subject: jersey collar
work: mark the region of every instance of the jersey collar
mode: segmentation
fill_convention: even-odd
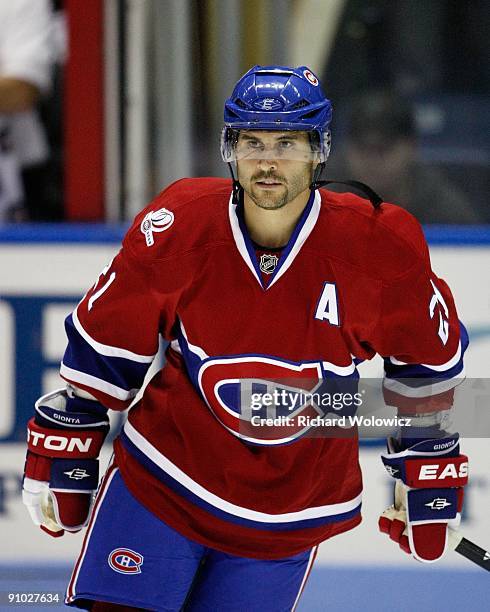
[[[234,205],[232,194],[229,201],[229,219],[235,243],[240,254],[262,289],[268,290],[276,283],[291,265],[315,226],[320,212],[321,198],[319,190],[311,191],[310,197],[287,244],[284,249],[274,272],[267,286],[263,283],[258,261],[255,255],[255,249],[245,224],[243,212],[243,204]]]

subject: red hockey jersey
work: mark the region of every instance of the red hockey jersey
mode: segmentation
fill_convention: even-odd
[[[160,335],[169,342],[165,366],[152,378],[142,397],[130,410],[127,423],[115,444],[116,459],[128,488],[148,509],[184,535],[196,541],[232,554],[262,558],[277,558],[297,553],[360,523],[361,485],[357,439],[309,437],[297,428],[288,433],[279,427],[263,437],[249,426],[251,391],[261,390],[273,381],[314,388],[324,380],[356,378],[356,364],[379,353],[385,358],[386,370],[394,389],[403,393],[397,374],[440,379],[446,390],[461,373],[463,348],[454,303],[447,285],[431,272],[428,250],[419,224],[404,209],[385,203],[376,211],[369,202],[351,194],[338,194],[322,190],[313,193],[287,245],[264,273],[243,221],[242,211],[231,200],[231,182],[223,179],[183,179],[166,188],[135,220],[120,251],[66,322],[69,344],[60,370],[64,379],[94,395],[104,406],[120,411],[131,404],[158,349]],[[311,406],[301,406],[298,413],[311,414]]]

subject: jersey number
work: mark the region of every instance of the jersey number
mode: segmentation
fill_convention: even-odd
[[[449,334],[449,311],[446,303],[443,297],[431,279],[430,281],[434,291],[434,293],[430,301],[429,310],[430,318],[433,319],[435,314],[436,306],[439,305],[438,311],[439,315],[439,325],[438,334],[444,346],[447,343]]]
[[[112,272],[107,280],[102,287],[91,296],[88,302],[88,310],[91,310],[93,306],[95,301],[106,291],[113,282],[115,280],[116,274],[115,272]],[[101,277],[105,277],[112,264],[112,260],[102,271],[100,275],[98,280],[94,286],[95,287],[98,283]]]

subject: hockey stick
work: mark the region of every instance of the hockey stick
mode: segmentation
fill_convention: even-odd
[[[487,571],[490,571],[490,552],[483,549],[474,543],[465,538],[460,534],[450,529],[449,542],[450,547],[463,556]]]

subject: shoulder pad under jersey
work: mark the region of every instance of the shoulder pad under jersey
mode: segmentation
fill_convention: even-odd
[[[173,257],[223,238],[226,232],[227,208],[231,192],[231,181],[226,179],[206,178],[186,179],[173,183],[164,190],[145,208],[135,218],[123,241],[124,247],[140,259],[152,260]]]
[[[429,260],[428,249],[420,223],[408,211],[394,204],[383,202],[379,208],[374,208],[369,201],[351,193],[338,193],[322,190],[322,209],[319,221],[322,227],[321,234],[329,237],[324,243],[323,249],[327,249],[333,257],[342,259],[365,270],[370,276],[388,282],[402,275],[415,265],[427,266]]]

